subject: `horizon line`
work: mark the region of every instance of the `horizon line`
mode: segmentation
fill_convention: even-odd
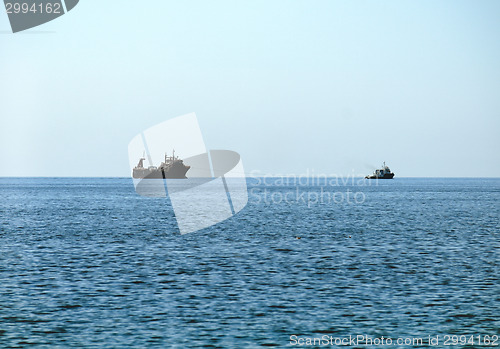
[[[34,179],[39,178],[90,178],[113,179],[128,179],[126,178],[134,179],[130,176],[6,176],[0,175],[0,179],[3,178],[30,178]],[[336,176],[325,176],[321,175],[315,176],[308,176],[300,175],[291,174],[287,175],[280,176],[270,175],[255,176],[235,177],[225,177],[228,178],[261,178],[265,177],[270,178],[292,178],[296,177],[307,178],[356,178],[367,179],[362,176],[346,176],[342,175]],[[413,176],[409,177],[403,176],[399,176],[392,179],[423,179],[427,178],[432,179],[436,178],[447,179],[500,179],[500,176],[484,176],[480,177],[472,176],[441,176],[427,177]]]

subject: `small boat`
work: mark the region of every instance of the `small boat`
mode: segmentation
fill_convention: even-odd
[[[383,169],[376,169],[372,175],[368,175],[364,178],[369,179],[391,179],[394,177],[394,173],[392,173],[390,169],[384,162],[382,168]]]

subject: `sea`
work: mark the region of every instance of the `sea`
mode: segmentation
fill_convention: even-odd
[[[137,194],[130,178],[0,178],[0,348],[289,348],[469,348],[500,347],[500,178],[396,178],[392,180],[365,180],[361,178],[247,178],[248,204],[228,219],[196,232],[180,234],[170,199],[143,197]]]

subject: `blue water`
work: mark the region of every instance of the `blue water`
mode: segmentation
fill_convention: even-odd
[[[249,203],[241,212],[220,224],[195,233],[180,235],[168,199],[139,197],[134,191],[131,179],[61,178],[16,179],[0,178],[0,347],[77,347],[240,348],[265,346],[290,347],[290,335],[305,337],[364,335],[375,337],[422,337],[447,335],[498,335],[500,327],[500,179],[397,179],[368,183],[288,183],[249,179]],[[336,202],[318,199],[321,191],[336,195]],[[347,202],[347,196],[356,194],[357,201]]]

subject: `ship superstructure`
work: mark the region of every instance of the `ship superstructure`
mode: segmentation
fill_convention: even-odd
[[[394,177],[394,173],[392,173],[389,167],[384,162],[382,168],[380,169],[375,170],[373,174],[372,175],[368,175],[364,178],[371,179],[391,179]]]

